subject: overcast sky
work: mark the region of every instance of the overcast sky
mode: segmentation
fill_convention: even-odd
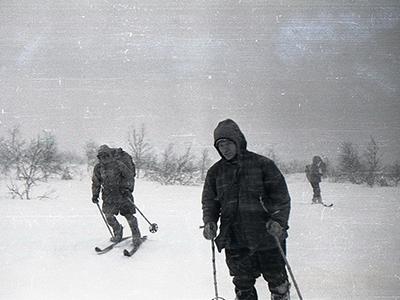
[[[236,121],[246,135],[250,149],[271,148],[283,159],[307,159],[318,153],[334,159],[340,142],[349,141],[362,147],[369,141],[371,135],[378,141],[388,161],[400,160],[400,1],[308,1],[253,1],[85,0],[14,1],[1,0],[0,7],[0,134],[18,124],[26,136],[33,136],[44,130],[54,132],[62,149],[81,151],[84,143],[91,139],[99,143],[125,146],[129,127],[145,125],[148,138],[155,145],[161,148],[171,142],[181,145],[192,145],[196,149],[212,145],[212,131],[220,120],[230,117]]]

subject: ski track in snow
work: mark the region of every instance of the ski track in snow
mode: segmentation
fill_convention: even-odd
[[[154,234],[150,233],[148,225],[138,212],[137,216],[142,234],[148,235],[148,239],[133,257],[124,257],[122,251],[130,242],[123,242],[108,253],[100,256],[95,253],[94,247],[108,245],[109,234],[97,209],[91,202],[89,174],[81,180],[55,181],[37,187],[35,191],[38,195],[49,186],[56,191],[57,198],[25,201],[13,199],[7,194],[5,180],[0,187],[0,207],[3,214],[0,224],[3,233],[0,243],[2,270],[0,274],[0,299],[21,300],[85,299],[198,300],[205,300],[214,298],[210,243],[202,238],[201,226],[201,187],[165,186],[138,179],[134,193],[137,205],[150,221],[158,224],[160,230]],[[304,299],[322,300],[327,299],[400,299],[400,261],[398,256],[400,247],[399,212],[399,188],[371,188],[364,186],[326,182],[320,184],[325,203],[334,203],[334,207],[328,208],[318,205],[311,205],[311,189],[301,174],[286,176],[292,200],[292,206],[288,244],[288,258]],[[217,253],[216,257],[219,295],[228,300],[234,298],[233,288],[224,259],[224,254]],[[256,285],[260,299],[269,299],[269,293],[264,281],[258,278]],[[125,235],[130,234],[125,220],[118,216],[125,228]],[[292,298],[298,300],[295,289],[292,285]]]

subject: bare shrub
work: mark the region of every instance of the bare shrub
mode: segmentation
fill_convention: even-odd
[[[31,189],[40,182],[46,181],[51,175],[60,173],[62,164],[58,153],[55,138],[50,134],[46,133],[30,141],[29,143],[21,140],[16,149],[18,156],[13,165],[15,168],[15,174],[17,182],[11,179],[8,189],[15,196],[17,196],[21,199],[31,199]]]
[[[139,179],[140,176],[140,171],[147,168],[152,160],[153,156],[152,151],[152,147],[146,138],[144,125],[142,125],[139,131],[134,128],[132,128],[128,135],[128,143],[132,157],[136,167],[136,174]]]
[[[360,157],[357,150],[352,143],[348,142],[343,142],[340,146],[338,159],[339,161],[338,169],[339,167],[339,172],[338,176],[342,177],[348,180],[352,183],[360,183],[362,182],[361,178],[362,166],[360,161]]]
[[[198,163],[200,174],[200,178],[198,179],[202,182],[204,182],[206,175],[207,171],[211,164],[211,158],[210,158],[208,149],[205,148],[201,153],[200,159],[199,159]]]
[[[97,159],[97,153],[99,146],[96,142],[92,141],[87,141],[84,147],[85,153],[85,157],[88,171],[92,168],[94,167],[98,160]]]
[[[2,174],[8,175],[12,169],[17,169],[17,176],[19,172],[18,167],[23,154],[21,152],[26,142],[22,139],[19,127],[15,127],[8,131],[8,135],[4,138],[4,137],[0,138],[0,166]]]
[[[368,144],[363,156],[365,161],[364,162],[364,172],[363,176],[366,183],[370,186],[374,186],[378,178],[380,179],[380,182],[382,182],[382,170],[383,168],[381,160],[380,148],[374,138],[371,136],[370,142]]]
[[[180,185],[187,185],[195,183],[198,173],[199,169],[194,162],[195,158],[189,146],[183,154],[177,154],[174,149],[174,145],[170,143],[162,153],[160,158],[157,162],[152,171],[149,177],[153,180],[165,185],[179,184]]]
[[[400,161],[396,161],[393,165],[387,167],[387,170],[388,176],[395,186],[399,186],[398,185],[400,181]]]

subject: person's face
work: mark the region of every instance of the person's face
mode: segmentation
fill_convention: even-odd
[[[104,164],[105,163],[107,163],[111,161],[111,155],[108,153],[100,153],[98,156],[99,161]]]
[[[217,146],[220,152],[226,160],[230,160],[234,158],[235,157],[237,153],[237,149],[236,145],[233,141],[229,140],[222,140],[224,141],[220,141]]]

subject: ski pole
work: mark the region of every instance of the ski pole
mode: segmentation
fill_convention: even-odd
[[[303,300],[300,290],[294,277],[294,275],[292,271],[286,256],[283,250],[280,242],[277,236],[273,235],[281,255],[285,263],[291,278],[295,287],[295,288],[300,300]],[[271,214],[264,204],[261,197],[260,196],[259,201],[264,211],[270,216],[275,214],[279,212],[279,210]]]
[[[226,300],[223,298],[218,296],[217,281],[216,271],[215,254],[215,246],[214,239],[211,239],[212,256],[213,274],[214,284],[215,296],[216,297],[211,300],[219,300],[217,299]]]
[[[278,238],[279,237],[274,236],[275,240],[277,244],[281,255],[287,267],[289,273],[294,285],[299,298],[301,300],[303,299],[296,281],[295,278],[285,254],[283,250],[280,242]]]
[[[153,233],[157,232],[158,228],[158,225],[155,223],[151,223],[140,210],[134,202],[130,199],[129,200],[133,205],[135,208],[149,224],[150,225],[149,230],[152,234]]]
[[[104,221],[111,235],[111,237],[114,237],[114,235],[110,228],[109,224],[107,222],[103,212],[102,211],[100,207],[99,203],[96,203],[97,206]]]
[[[217,279],[216,267],[215,256],[215,245],[214,238],[212,238],[211,241],[212,258],[213,274],[214,285],[215,297],[210,300],[216,300],[220,299],[221,300],[226,300],[223,298],[218,296]],[[200,226],[200,229],[203,229],[204,227],[205,226]]]

